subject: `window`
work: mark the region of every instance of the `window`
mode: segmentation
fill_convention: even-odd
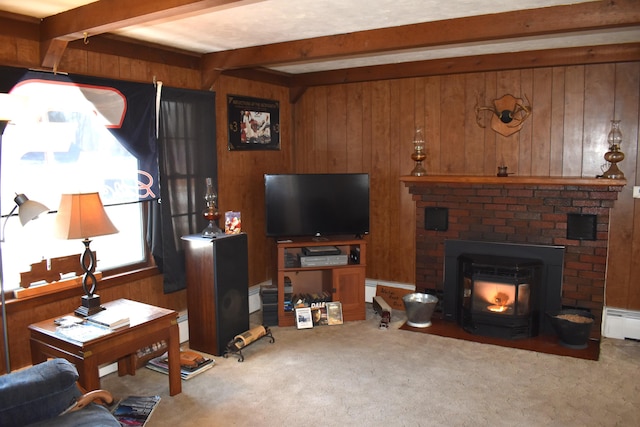
[[[97,86],[85,87],[53,81],[27,80],[15,86],[11,93],[25,96],[29,101],[25,113],[8,124],[2,137],[2,153],[0,169],[2,221],[6,226],[3,235],[2,252],[5,290],[19,287],[19,273],[29,270],[31,264],[55,257],[80,253],[85,249],[80,240],[63,241],[53,237],[54,214],[58,207],[61,194],[99,191],[108,215],[120,233],[92,239],[91,249],[97,252],[97,270],[103,271],[117,267],[141,262],[145,260],[142,205],[139,201],[139,167],[137,158],[128,151],[107,128],[118,126],[127,109],[126,100],[117,90]],[[52,212],[22,227],[16,216],[6,217],[15,205],[13,199],[16,193],[23,193],[29,198],[45,204]],[[97,99],[102,99],[103,105],[97,105]]]

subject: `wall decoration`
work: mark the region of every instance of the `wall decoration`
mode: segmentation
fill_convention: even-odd
[[[482,122],[482,113],[486,111],[493,113],[491,117],[491,128],[496,132],[504,136],[509,136],[521,130],[524,122],[531,114],[532,108],[528,99],[525,94],[526,104],[523,99],[507,94],[498,99],[493,100],[493,106],[480,106],[476,105],[475,109],[476,113],[476,122],[480,127],[485,128]]]
[[[234,95],[227,95],[228,113],[228,150],[280,150],[279,114],[279,101],[246,97]]]

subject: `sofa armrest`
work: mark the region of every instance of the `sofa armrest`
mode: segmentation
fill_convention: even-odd
[[[0,376],[0,426],[23,426],[55,417],[71,406],[81,394],[76,384],[79,375],[74,365],[63,359],[52,359],[23,370]]]

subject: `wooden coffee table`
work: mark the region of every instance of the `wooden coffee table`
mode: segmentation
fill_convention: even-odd
[[[48,358],[64,358],[75,365],[79,373],[79,384],[88,391],[100,388],[99,366],[106,363],[118,361],[118,375],[135,375],[137,350],[164,340],[167,344],[169,360],[169,390],[171,396],[181,393],[179,331],[177,321],[178,312],[126,299],[115,300],[101,305],[108,310],[122,310],[130,316],[130,325],[118,329],[100,337],[84,342],[75,341],[56,332],[55,318],[29,325],[32,364],[36,364],[44,361]]]

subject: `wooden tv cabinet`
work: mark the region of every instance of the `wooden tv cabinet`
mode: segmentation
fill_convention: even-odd
[[[287,240],[277,240],[277,277],[278,299],[278,326],[292,326],[296,325],[294,311],[285,311],[285,277],[290,278],[293,294],[330,292],[333,301],[338,301],[342,303],[343,321],[362,320],[366,319],[365,300],[366,243],[363,239],[347,238],[332,238],[328,240],[316,241],[309,238],[303,239],[293,239]],[[347,255],[348,261],[347,265],[324,265],[308,267],[301,267],[299,257],[303,252],[303,248],[317,248],[326,246],[339,248],[342,255]]]

